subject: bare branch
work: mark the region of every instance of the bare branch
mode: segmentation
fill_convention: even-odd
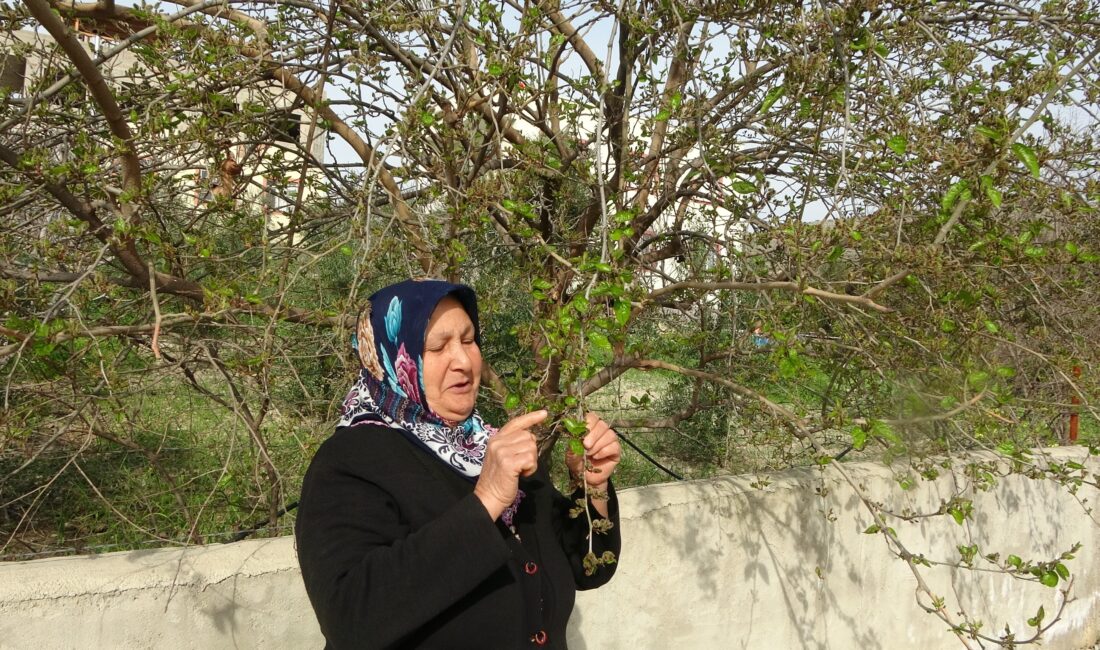
[[[715,282],[685,281],[670,284],[653,291],[644,300],[648,302],[660,302],[663,297],[683,290],[710,291],[782,291],[798,293],[819,298],[823,300],[865,307],[881,313],[891,313],[893,309],[883,306],[864,296],[839,294],[810,287],[805,287],[796,282],[782,281],[748,282]]]

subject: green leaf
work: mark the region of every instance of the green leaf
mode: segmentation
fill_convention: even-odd
[[[959,198],[963,195],[964,190],[968,189],[969,183],[964,179],[957,182],[952,185],[945,194],[941,201],[941,207],[944,212],[950,211],[957,202]]]
[[[589,332],[588,339],[594,347],[608,352],[612,352],[612,347],[608,339],[604,334],[597,332]]]
[[[958,545],[957,548],[959,550],[961,558],[966,564],[971,564],[978,551],[978,546],[974,545],[966,546]]]
[[[535,212],[531,206],[525,203],[516,201],[509,199],[504,199],[501,203],[504,208],[510,211],[521,215],[528,218],[534,218]]]
[[[993,185],[993,179],[987,175],[982,175],[980,179],[981,186],[986,196],[990,201],[993,206],[999,208],[1002,203],[1002,194]]]
[[[731,188],[736,192],[742,194],[750,194],[756,192],[757,189],[755,185],[748,181],[739,179],[731,182]]]
[[[765,113],[785,94],[785,86],[781,85],[770,90],[765,97],[760,110],[761,113]]]
[[[950,509],[948,512],[952,517],[958,525],[963,525],[965,518],[965,514],[961,510],[957,509]]]
[[[1059,581],[1059,577],[1058,574],[1052,571],[1048,571],[1043,573],[1042,577],[1040,579],[1041,584],[1048,587],[1052,588],[1056,587]]]
[[[1067,211],[1073,208],[1074,201],[1074,197],[1070,192],[1063,190],[1060,194],[1063,206]]]
[[[1045,616],[1044,608],[1041,604],[1035,616],[1026,620],[1028,625],[1036,628],[1040,627]]]
[[[488,71],[491,75],[496,76],[502,75],[504,71],[503,66],[499,63],[495,62],[488,65]]]
[[[906,152],[907,148],[907,141],[905,137],[899,134],[891,137],[885,144],[899,156],[903,156]]]
[[[661,122],[666,121],[671,117],[671,112],[667,109],[663,109],[655,116],[655,121]]]
[[[1056,573],[1064,580],[1069,578],[1070,574],[1068,569],[1065,565],[1061,563],[1057,563],[1054,568]]]
[[[613,307],[616,319],[616,323],[621,327],[625,326],[629,320],[632,310],[631,303],[627,300],[617,300]]]
[[[582,442],[578,439],[574,438],[569,441],[570,450],[573,454],[578,456],[582,456],[586,453]]]
[[[975,131],[980,134],[992,140],[997,141],[1001,139],[1002,135],[997,131],[989,127],[980,125],[975,127]]]
[[[578,435],[582,435],[588,430],[585,422],[572,418],[567,417],[562,419],[562,424],[569,433],[576,436]]]
[[[867,432],[858,426],[852,427],[851,435],[853,448],[857,450],[863,450],[866,444],[867,438]]]
[[[988,331],[993,334],[997,334],[999,331],[998,325],[994,322],[990,320],[985,320],[984,325],[987,330]]]
[[[512,393],[506,397],[504,404],[504,408],[507,410],[512,410],[517,408],[520,404],[520,398],[518,394]]]
[[[434,115],[427,111],[421,112],[420,120],[422,124],[426,126],[430,126],[434,124],[436,120]]]
[[[1006,559],[1006,564],[1014,567],[1019,570],[1022,567],[1023,563],[1022,559],[1016,555],[1009,555]]]
[[[1014,153],[1027,167],[1033,176],[1038,179],[1040,176],[1040,169],[1037,155],[1033,149],[1021,143],[1014,143],[1011,148]]]
[[[968,385],[976,390],[980,390],[987,384],[990,379],[990,373],[983,371],[976,371],[969,373],[966,380]]]
[[[864,534],[873,534],[879,532],[881,529],[877,524],[873,524],[864,530]]]
[[[870,424],[870,433],[877,437],[888,441],[894,444],[901,444],[901,439],[889,424],[882,420],[872,420]]]

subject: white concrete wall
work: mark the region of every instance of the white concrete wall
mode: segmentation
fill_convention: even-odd
[[[914,599],[915,580],[905,565],[886,552],[881,536],[861,534],[871,521],[850,488],[831,470],[806,469],[769,475],[766,488],[750,486],[758,477],[737,477],[624,490],[621,495],[624,549],[616,579],[598,591],[579,594],[568,641],[574,650],[694,648],[934,649],[962,647],[936,618],[921,611]],[[0,648],[320,648],[322,641],[300,582],[291,537],[226,545],[51,559],[0,565]],[[1078,650],[1100,640],[1100,516],[1083,511],[1100,500],[1097,488],[1084,485],[1075,496],[1052,482],[1013,475],[988,492],[963,493],[974,500],[976,519],[960,527],[947,515],[894,526],[911,551],[934,559],[957,560],[956,544],[978,543],[985,552],[1015,553],[1026,559],[1048,559],[1080,540],[1085,546],[1068,565],[1074,576],[1074,597],[1047,638],[1045,648]],[[922,571],[933,590],[945,597],[951,613],[963,602],[988,632],[1003,630],[1006,622],[1023,634],[1026,620],[1042,603],[1050,620],[1058,609],[1058,591],[996,574],[938,567]],[[957,479],[947,475],[906,492],[899,489],[890,470],[872,464],[849,464],[847,468],[873,498],[894,509],[934,509],[954,494]],[[1078,448],[1054,451],[1054,456],[1086,462],[1095,483],[1100,463]]]

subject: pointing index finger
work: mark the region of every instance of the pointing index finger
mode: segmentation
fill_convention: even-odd
[[[526,429],[542,422],[548,417],[548,413],[544,408],[540,410],[524,414],[516,417],[506,423],[502,429],[514,430],[515,429]]]

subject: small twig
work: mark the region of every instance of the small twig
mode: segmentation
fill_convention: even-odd
[[[152,261],[148,263],[149,270],[148,275],[149,279],[150,293],[154,311],[155,318],[153,328],[152,338],[150,346],[154,355],[157,360],[161,360],[161,355],[158,342],[162,318],[158,302],[156,291],[156,276],[154,267]]]

